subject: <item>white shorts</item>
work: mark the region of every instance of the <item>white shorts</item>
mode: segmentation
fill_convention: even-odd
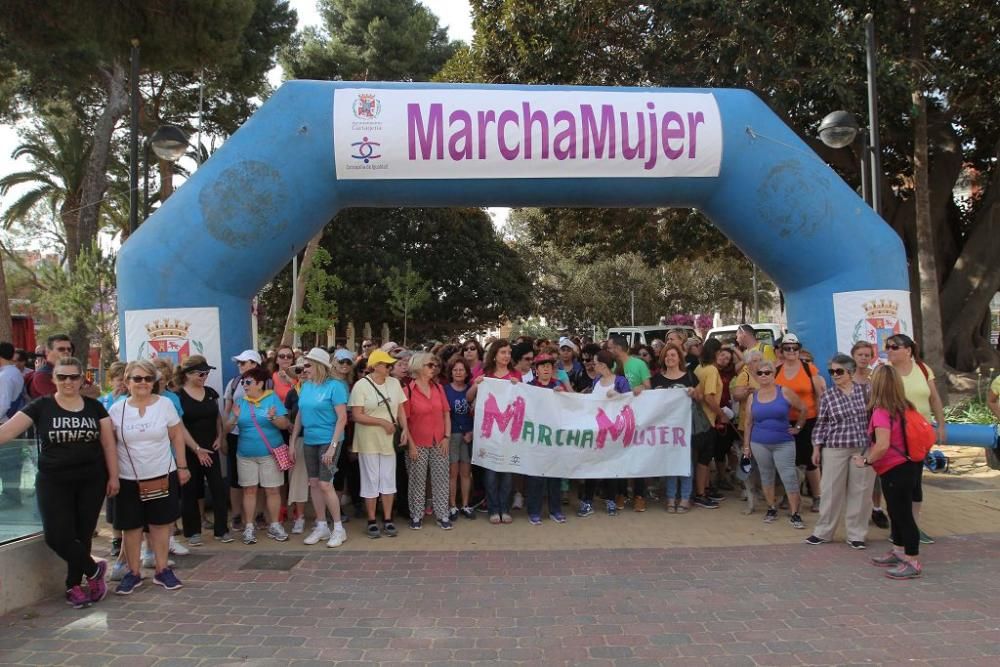
[[[237,455],[237,470],[240,487],[248,487],[259,486],[265,488],[281,487],[284,483],[284,476],[273,456],[247,457]]]
[[[396,455],[358,454],[360,470],[361,484],[360,496],[364,498],[377,498],[380,494],[387,495],[396,493]]]

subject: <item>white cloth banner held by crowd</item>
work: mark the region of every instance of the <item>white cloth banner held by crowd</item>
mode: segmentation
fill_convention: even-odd
[[[691,474],[691,400],[682,389],[648,390],[637,396],[630,394],[608,398],[587,394],[564,393],[504,380],[487,379],[479,386],[475,413],[473,463],[497,471],[573,479],[650,477]]]

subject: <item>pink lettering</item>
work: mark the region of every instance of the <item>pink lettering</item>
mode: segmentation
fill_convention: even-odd
[[[524,121],[523,135],[524,155],[525,159],[531,159],[532,155],[532,137],[533,125],[537,124],[540,129],[541,135],[541,159],[549,159],[549,126],[546,114],[541,111],[531,111],[529,102],[524,102],[522,106]]]
[[[632,441],[636,431],[635,416],[631,408],[627,405],[616,418],[613,423],[601,407],[598,411],[596,417],[598,432],[596,443],[598,449],[603,449],[608,436],[613,440],[622,440],[624,446],[628,446]]]
[[[684,151],[683,142],[679,148],[673,148],[670,143],[671,138],[684,140],[686,133],[683,120],[679,113],[671,111],[663,115],[662,123],[661,136],[663,151],[667,158],[671,160],[677,159],[683,155]]]
[[[576,119],[575,115],[568,111],[558,111],[553,118],[553,123],[554,127],[562,122],[566,122],[566,128],[559,131],[555,136],[553,143],[553,152],[557,160],[576,159]]]
[[[468,112],[461,110],[457,110],[450,114],[449,119],[449,126],[453,133],[449,140],[448,145],[449,155],[451,159],[456,161],[464,159],[471,160],[473,155],[472,143],[473,139],[472,134],[472,119]],[[456,130],[454,129],[455,123],[461,123],[462,127]],[[458,148],[459,141],[462,142],[463,148]]]
[[[520,144],[514,144],[513,148],[509,147],[506,141],[505,126],[510,123],[517,125],[518,119],[516,112],[509,110],[504,110],[499,116],[497,126],[497,138],[500,152],[504,159],[513,160],[518,157]]]
[[[483,407],[484,412],[481,433],[484,438],[491,438],[495,425],[501,433],[506,431],[512,442],[517,442],[521,434],[525,417],[525,400],[521,397],[516,398],[514,402],[501,411],[494,395],[490,393]]]
[[[595,159],[602,158],[607,144],[608,159],[613,159],[615,155],[615,144],[614,109],[612,105],[606,104],[601,106],[601,127],[599,132],[592,105],[584,104],[581,107],[581,120],[583,127],[583,143],[582,158],[587,159],[591,157],[591,143],[593,142],[594,149],[593,153]]]
[[[417,160],[416,142],[419,142],[422,160],[429,160],[433,149],[438,160],[444,159],[443,130],[443,106],[440,102],[431,104],[426,126],[424,125],[419,103],[409,103],[407,107],[409,160]]]
[[[478,159],[482,160],[486,159],[486,135],[489,124],[495,122],[495,112],[491,110],[489,111],[480,111],[477,113],[478,123]]]
[[[696,156],[697,134],[697,125],[705,123],[704,114],[700,111],[698,112],[688,112],[688,125],[690,132],[690,136],[688,157],[693,160]]]

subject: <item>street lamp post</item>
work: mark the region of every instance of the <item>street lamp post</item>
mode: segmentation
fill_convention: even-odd
[[[177,162],[185,153],[189,144],[189,139],[187,135],[181,128],[171,125],[161,125],[153,134],[145,139],[143,143],[144,155],[144,177],[143,222],[149,215],[149,174],[150,150],[159,158],[171,162]]]
[[[882,174],[876,80],[875,37],[873,15],[869,13],[864,16],[866,39],[867,95],[868,101],[868,138],[862,133],[854,115],[846,111],[834,111],[823,118],[819,130],[819,137],[824,144],[832,148],[843,148],[852,144],[859,135],[861,143],[861,166],[862,196],[878,215],[882,216],[881,179]]]

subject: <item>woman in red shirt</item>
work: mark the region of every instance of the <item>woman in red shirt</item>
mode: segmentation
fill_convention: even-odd
[[[445,530],[452,530],[452,524],[449,518],[449,463],[451,429],[450,408],[444,390],[436,380],[439,373],[440,361],[431,353],[419,352],[410,357],[409,372],[413,380],[406,388],[407,401],[403,403],[409,434],[407,467],[408,471],[408,497],[410,512],[410,528],[418,531],[422,526],[421,520],[426,498],[426,481],[429,469],[431,477],[432,503],[438,526]]]

